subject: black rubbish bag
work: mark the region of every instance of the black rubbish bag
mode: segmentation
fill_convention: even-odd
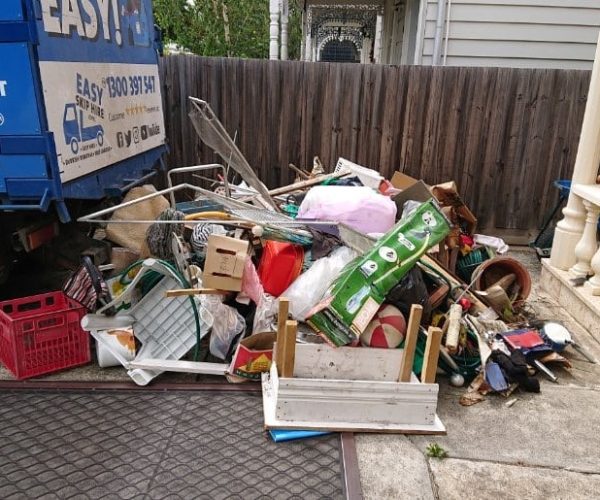
[[[421,324],[426,325],[430,323],[432,308],[429,299],[429,294],[423,276],[422,271],[415,265],[403,278],[398,285],[393,288],[387,296],[386,303],[390,304],[398,308],[407,320],[410,314],[410,309],[413,304],[421,305],[423,309]]]

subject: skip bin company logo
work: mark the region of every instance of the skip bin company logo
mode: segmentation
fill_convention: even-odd
[[[96,42],[101,32],[105,41],[115,43],[122,47],[126,39],[130,45],[141,46],[150,46],[149,19],[145,0],[41,0],[44,29],[48,33],[65,37],[71,37],[74,32],[82,39]]]
[[[160,127],[157,123],[152,125],[144,125],[140,127],[135,127],[132,129],[125,132],[117,132],[117,144],[119,148],[129,148],[133,143],[137,144],[150,138],[160,134]]]

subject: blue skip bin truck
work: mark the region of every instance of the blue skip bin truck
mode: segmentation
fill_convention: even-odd
[[[40,212],[52,214],[65,224],[73,218],[69,210],[70,200],[99,200],[108,195],[115,196],[154,175],[166,150],[163,112],[159,81],[158,39],[154,25],[151,0],[0,0],[0,218],[13,220],[40,219]],[[2,223],[2,236],[14,231],[14,224]]]

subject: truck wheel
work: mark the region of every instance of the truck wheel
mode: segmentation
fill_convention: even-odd
[[[97,142],[100,147],[102,147],[104,140],[103,134],[102,132],[98,132],[97,137]]]
[[[72,154],[77,154],[79,149],[79,142],[76,138],[72,138],[70,143],[71,149],[71,151],[74,153]]]

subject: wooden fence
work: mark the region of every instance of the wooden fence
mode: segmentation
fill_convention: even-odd
[[[290,162],[309,169],[314,155],[318,155],[326,166],[333,166],[340,156],[377,170],[389,178],[396,169],[432,184],[455,179],[466,202],[479,219],[479,227],[488,231],[504,229],[529,233],[540,225],[544,215],[557,201],[557,191],[551,186],[554,179],[571,178],[590,77],[589,71],[535,69],[469,68],[335,64],[208,58],[177,55],[162,60],[162,76],[166,115],[166,129],[171,149],[169,165],[175,167],[215,161],[215,154],[199,142],[187,114],[189,110],[188,96],[196,96],[208,101],[259,176],[271,187],[293,181],[293,173],[286,167]]]

